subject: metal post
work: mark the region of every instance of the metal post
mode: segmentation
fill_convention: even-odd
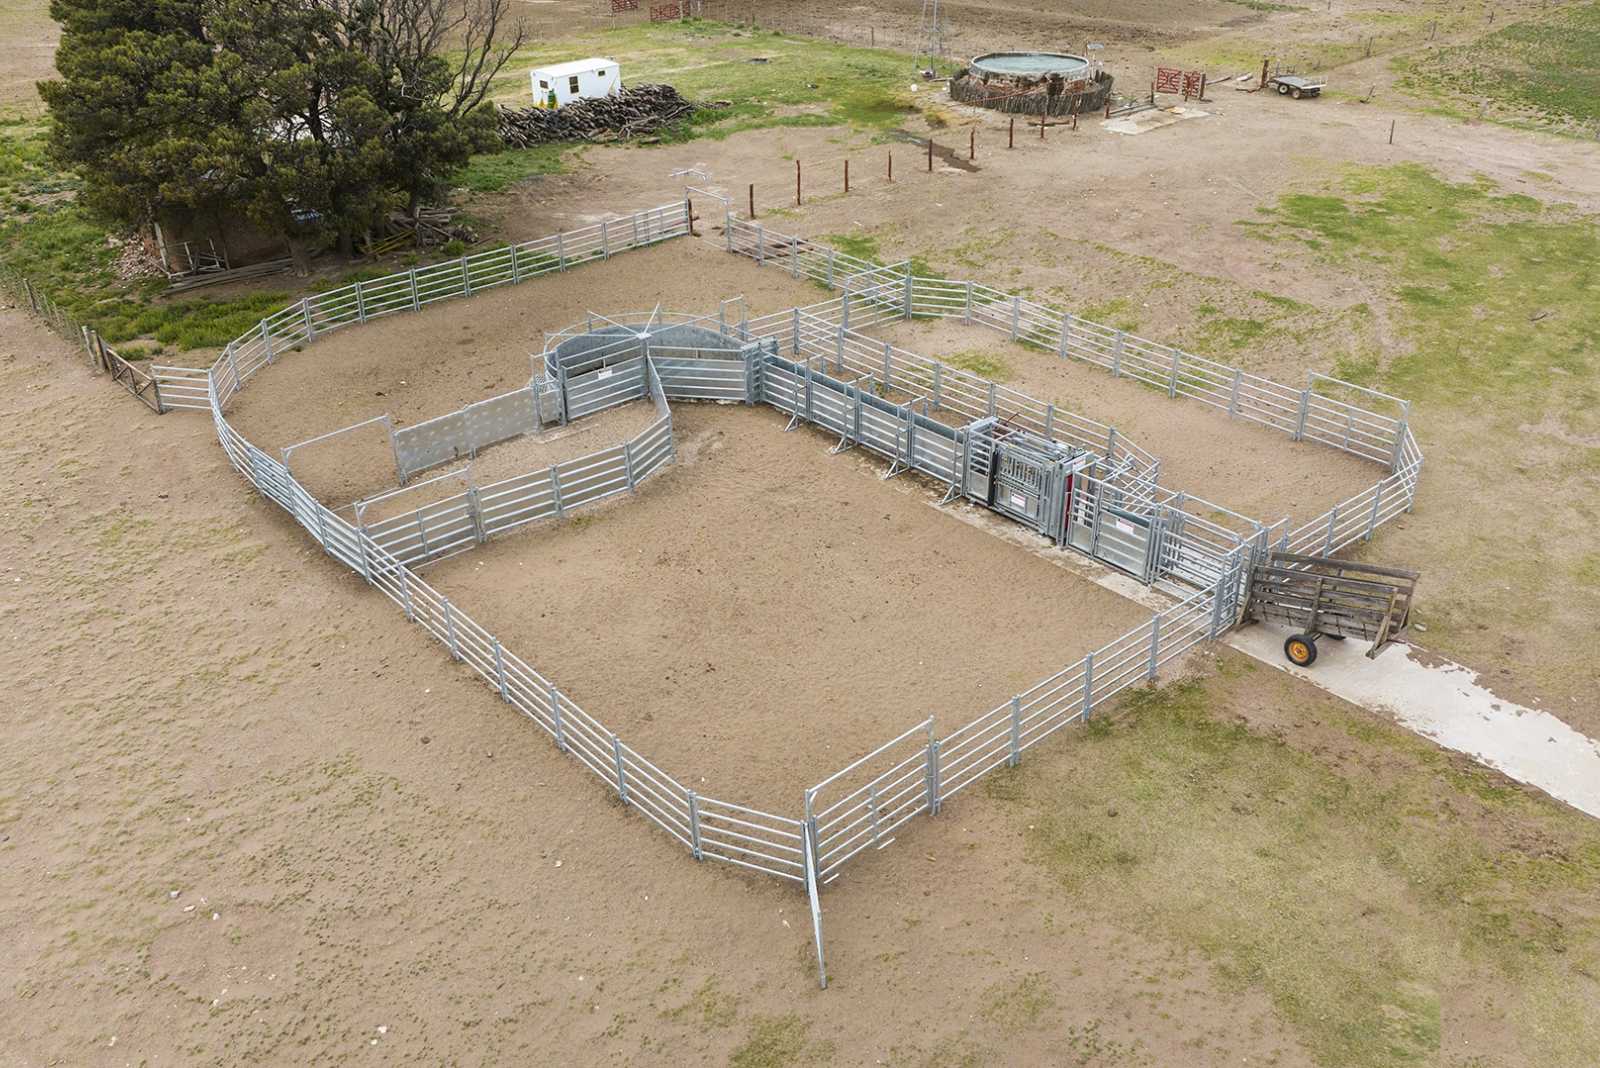
[[[1106,459],[1109,460],[1113,457],[1117,438],[1117,432],[1115,426],[1108,427]]]
[[[561,709],[562,698],[559,690],[552,682],[548,688],[548,699],[551,706],[553,717],[554,735],[559,749],[564,752],[568,750]]]
[[[1010,332],[1010,340],[1016,341],[1019,335],[1020,317],[1020,296],[1013,296],[1012,301],[1012,314]]]
[[[448,598],[441,598],[449,648],[452,658],[458,660],[462,659],[459,651],[453,615],[452,607]]]
[[[910,320],[913,315],[913,277],[911,268],[908,261],[904,281],[903,319]]]
[[[892,389],[892,344],[886,340],[883,344],[883,378],[885,393]]]
[[[995,415],[997,410],[996,398],[997,388],[997,384],[991,380],[988,385],[987,400],[987,415],[991,417]]]
[[[967,280],[965,284],[965,295],[964,322],[970,324],[972,320],[974,284],[972,280]]]
[[[1370,541],[1375,531],[1383,497],[1384,484],[1380,481],[1375,488],[1374,500],[1364,540]]]
[[[553,464],[549,469],[554,508],[558,518],[563,516],[564,512],[561,497],[558,468]]]
[[[835,288],[835,266],[836,250],[830,248],[827,253],[826,274],[827,287],[830,292]]]
[[[1013,696],[1010,703],[1011,707],[1009,749],[1008,766],[1015,767],[1020,761],[1020,723],[1021,713],[1020,696]]]
[[[408,621],[415,622],[415,614],[408,581],[408,569],[402,564],[397,564],[397,571],[404,609]]]
[[[555,235],[558,257],[558,270],[563,271],[567,268],[566,259],[564,248],[564,235],[561,231]]]
[[[259,325],[259,332],[263,342],[267,355],[267,362],[270,364],[275,362],[275,354],[272,343],[272,338],[265,319],[262,319]]]
[[[469,510],[473,522],[476,544],[481,545],[486,542],[487,537],[478,495],[478,488],[474,485],[469,485],[466,494]]]
[[[1175,398],[1177,393],[1177,385],[1179,374],[1181,355],[1179,351],[1174,349],[1172,355],[1172,364],[1169,376],[1169,381],[1168,388],[1169,398]]]
[[[499,692],[502,699],[509,702],[506,674],[502,646],[498,638],[493,638],[493,651]]]
[[[1045,430],[1045,437],[1053,439],[1053,435],[1056,407],[1053,402],[1046,405]]]
[[[1390,460],[1389,469],[1391,473],[1399,469],[1403,442],[1408,428],[1409,410],[1409,401],[1402,401],[1402,412],[1395,433],[1395,440]]]
[[[1116,331],[1114,340],[1112,372],[1114,377],[1121,377],[1121,363],[1124,350],[1125,332],[1120,329]]]
[[[937,815],[940,807],[939,741],[932,736],[932,727],[930,723],[927,750],[925,778],[926,782],[926,803],[930,815]]]
[[[633,492],[636,488],[633,460],[631,452],[632,446],[632,440],[624,441],[623,452],[624,464],[628,491]]]
[[[1058,353],[1058,357],[1062,359],[1068,358],[1069,354],[1070,337],[1073,317],[1070,313],[1065,313],[1062,318]]]
[[[369,585],[373,583],[370,561],[367,546],[368,537],[365,526],[358,515],[357,520],[358,525],[356,537],[362,577]]]
[[[691,850],[693,857],[698,861],[703,860],[701,841],[698,795],[691,789],[686,789],[686,797],[690,820]]]
[[[1228,410],[1229,414],[1233,415],[1237,413],[1238,404],[1242,382],[1243,373],[1242,369],[1235,369],[1231,389]]]
[[[800,352],[800,310],[797,306],[792,313],[792,353],[798,355]]]
[[[1090,652],[1084,656],[1084,669],[1082,718],[1086,721],[1090,718],[1092,711],[1093,669],[1094,653]]]
[[[1157,615],[1152,618],[1151,627],[1152,631],[1148,673],[1148,678],[1152,680],[1156,677],[1160,644],[1161,617]]]
[[[418,286],[416,268],[409,269],[409,287],[412,300],[413,310],[420,310],[420,305],[419,290]]]
[[[617,787],[620,800],[625,804],[629,803],[620,738],[612,733],[612,745],[617,782]]]
[[[799,267],[800,239],[796,234],[791,240],[791,276],[795,278],[799,278]]]
[[[1331,554],[1333,547],[1333,542],[1336,524],[1339,512],[1339,506],[1336,504],[1330,511],[1328,524],[1323,551],[1324,556]]]
[[[610,255],[608,228],[608,222],[603,220],[600,224],[600,228],[602,240],[602,247],[603,259],[609,259]]]
[[[932,406],[936,409],[941,408],[942,396],[942,375],[943,365],[939,362],[935,362],[933,370],[933,385]]]
[[[307,298],[302,298],[302,315],[308,339],[315,339],[316,333],[310,312],[309,301]]]
[[[463,295],[470,296],[472,292],[469,267],[466,256],[462,256],[460,260],[461,271],[463,286]]]
[[[764,263],[765,253],[764,228],[760,224],[756,224],[757,240],[756,260],[759,266]]]
[[[1291,438],[1295,441],[1302,441],[1308,414],[1310,389],[1300,391],[1300,401],[1295,430]]]

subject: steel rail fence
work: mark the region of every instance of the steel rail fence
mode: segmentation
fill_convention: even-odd
[[[696,859],[711,859],[804,883],[806,874],[800,821],[697,793],[644,757],[425,581],[374,533],[326,508],[294,478],[284,464],[244,438],[225,418],[226,402],[277,355],[324,332],[394,310],[367,304],[368,286],[394,285],[390,278],[330,299],[328,293],[274,314],[227,347],[205,374],[207,402],[221,445],[232,466],[267,498],[286,510],[328,554],[357,573],[496,690],[501,698],[546,731],[560,748],[612,788],[623,802],[687,848]],[[647,366],[648,396],[654,400],[659,418],[624,445],[552,466],[544,474],[562,509],[602,499],[649,475],[673,458],[671,423],[665,392],[653,366]],[[474,499],[435,502],[429,506],[442,514],[476,515],[477,521],[454,519],[454,537],[482,536],[532,520],[537,494],[518,494],[508,483],[537,483],[539,472],[473,490]],[[642,213],[618,234],[602,226],[597,246],[593,228],[510,247],[562,250],[562,267],[607,254],[687,232],[687,219],[663,221],[660,212],[684,210],[675,207]],[[512,280],[493,273],[509,264],[524,277],[544,268],[510,252],[502,257],[464,257],[458,296]],[[427,273],[416,280],[407,271],[404,288],[414,309],[449,292]]]
[[[1408,420],[1409,402],[1313,372],[1305,388],[1297,389],[1248,372],[971,281],[914,276],[908,264],[884,267],[844,255],[802,237],[767,232],[761,224],[739,219],[729,211],[725,222],[727,250],[758,260],[778,262],[834,291],[846,280],[898,271],[897,283],[904,287],[903,318],[957,318],[1004,333],[1012,340],[1105,367],[1118,377],[1129,377],[1178,397],[1185,397],[1289,434],[1294,440],[1311,440],[1398,469],[1398,453]],[[1390,403],[1399,414],[1387,415],[1327,396],[1320,387],[1353,391],[1366,399]],[[812,314],[832,318],[832,309],[816,308]]]
[[[907,267],[876,265],[730,219],[727,248],[843,291],[839,298],[738,324],[742,339],[771,338],[738,371],[668,355],[683,395],[768,403],[891,458],[892,464],[952,481],[961,476],[961,430],[930,417],[944,408],[971,422],[979,411],[1103,454],[1137,505],[1174,519],[1168,568],[1190,571],[1187,595],[1151,619],[940,738],[930,718],[806,790],[800,820],[699,794],[634,750],[418,575],[403,522],[353,523],[321,504],[280,461],[249,442],[225,419],[226,404],[261,368],[328,331],[527,278],[689,233],[687,204],[669,206],[307,298],[269,316],[228,346],[208,369],[161,367],[183,405],[192,407],[201,388],[228,461],[244,478],[293,517],[329,555],[361,576],[590,772],[693,855],[779,876],[808,886],[821,963],[820,909],[815,890],[867,849],[890,845],[898,829],[1001,767],[1016,765],[1022,753],[1235,624],[1250,560],[1273,538],[1291,549],[1346,546],[1412,505],[1423,458],[1404,416],[1389,418],[1323,393],[1349,384],[1312,378],[1312,389],[1298,391],[1138,338],[1108,329],[974,283],[916,278]],[[1389,464],[1390,477],[1305,525],[1271,527],[1158,486],[1156,460],[1107,426],[866,336],[859,329],[920,315],[955,317],[1006,331],[1016,340],[1092,360],[1108,346],[1112,370],[1311,440]],[[608,404],[650,396],[659,418],[629,442],[427,505],[434,536],[448,550],[634,487],[674,456],[669,391],[652,357],[640,354],[637,378],[598,397]],[[571,381],[554,382],[566,413]],[[430,528],[419,521],[417,544],[429,545]]]

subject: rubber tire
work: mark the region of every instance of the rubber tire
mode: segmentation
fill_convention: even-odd
[[[1279,83],[1277,89],[1280,95],[1287,95],[1289,92],[1289,87],[1285,84]]]
[[[1290,94],[1292,98],[1297,100],[1301,98],[1302,94],[1301,90],[1297,88],[1292,89]]]
[[[1317,660],[1317,648],[1315,640],[1304,634],[1294,634],[1285,640],[1284,647],[1284,655],[1291,663],[1303,668],[1309,668]]]

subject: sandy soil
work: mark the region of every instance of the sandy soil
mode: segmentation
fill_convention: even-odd
[[[1061,907],[1043,943],[1036,925],[1010,922],[1059,890],[1026,862],[1015,814],[978,802],[920,829],[915,846],[876,855],[859,871],[871,894],[850,905],[851,876],[830,891],[835,990],[822,994],[808,974],[809,934],[803,898],[785,885],[691,862],[663,836],[616,805],[579,769],[354,577],[314,550],[291,522],[237,480],[202,417],[155,417],[85,369],[71,348],[13,310],[0,309],[0,396],[5,397],[0,461],[0,638],[8,648],[0,784],[0,1009],[8,1064],[327,1063],[374,1057],[408,1061],[722,1062],[764,1028],[793,1017],[805,1051],[871,1060],[995,1042],[1023,1059],[1046,1059],[1068,1025],[1161,1062],[1231,1065],[1243,1056],[1307,1063],[1264,996],[1226,984],[1198,955],[1136,930]],[[977,557],[1071,590],[1072,577],[1007,555],[990,537],[938,519],[903,482],[885,486],[814,438],[779,435],[770,415],[704,411],[712,433],[743,417],[792,463],[807,455],[870,509],[854,513],[858,526],[908,526],[981,543]],[[975,1017],[978,994],[963,983],[925,983],[918,976],[969,973],[978,958],[997,985],[1038,974],[1066,1007],[1058,1024],[1018,1033],[1003,1020]],[[660,498],[740,459],[708,448],[706,458],[662,478]],[[648,492],[593,523],[585,544],[650,512]],[[1162,1017],[1146,1018],[1135,991],[1165,976]],[[694,543],[695,553],[720,560],[755,548],[725,544]],[[928,895],[926,855],[949,857],[937,894]],[[907,574],[884,579],[904,594],[941,596]],[[155,457],[166,477],[154,486],[136,466]],[[854,638],[824,619],[847,647],[827,654],[854,660]],[[1071,764],[1057,756],[1033,765],[1059,775]],[[655,567],[631,542],[632,571]],[[915,926],[939,937],[903,938]]]
[[[542,525],[429,568],[429,581],[562,686],[581,706],[666,770],[718,797],[783,812],[797,809],[803,789],[932,713],[941,731],[954,728],[1147,619],[1149,612],[1040,557],[935,510],[936,488],[908,479],[880,482],[883,464],[864,453],[828,454],[834,439],[809,432],[783,434],[784,418],[765,408],[681,404],[674,408],[679,461],[638,492],[564,523]]]
[[[525,435],[481,449],[475,457],[440,465],[412,474],[399,494],[394,456],[387,428],[377,423],[315,445],[293,450],[291,468],[298,480],[332,508],[341,509],[358,501],[369,502],[364,514],[371,520],[417,507],[426,502],[461,492],[468,484],[483,486],[606,449],[638,435],[658,418],[654,403],[641,400],[591,415],[564,426],[554,425],[541,433]]]
[[[1176,3],[1163,0],[1077,0],[1071,3],[1029,3],[1012,0],[970,0],[943,3],[946,55],[968,56],[988,51],[1024,48],[1066,50],[1081,54],[1088,41],[1107,43],[1126,51],[1146,51],[1159,45],[1188,41],[1237,24],[1261,20],[1247,9],[1218,0],[1186,0]],[[731,21],[753,21],[760,27],[862,45],[870,43],[916,52],[925,49],[921,0],[877,0],[872,4],[818,5],[796,0],[707,0],[708,16]]]
[[[230,421],[254,443],[273,450],[387,412],[397,428],[448,413],[470,403],[525,386],[531,374],[531,357],[542,349],[544,331],[555,332],[583,320],[587,313],[648,312],[659,302],[665,310],[716,314],[718,301],[743,295],[752,317],[823,299],[819,288],[778,271],[757,271],[751,262],[729,255],[708,241],[681,239],[463,300],[449,301],[328,335],[260,372],[230,408]],[[657,204],[677,194],[656,188]],[[737,319],[737,305],[730,305],[729,316]]]
[[[44,111],[37,94],[34,83],[54,76],[54,52],[59,36],[59,26],[50,19],[45,0],[0,0],[0,68],[0,115],[11,109],[30,116]]]
[[[1387,474],[1387,469],[1332,449],[1291,441],[1285,435],[1236,419],[1192,401],[1170,400],[1128,379],[1117,379],[1095,365],[1056,358],[1012,343],[991,330],[946,320],[887,323],[870,332],[904,348],[936,357],[975,352],[993,354],[1011,371],[1005,382],[1010,386],[1114,426],[1161,461],[1161,485],[1188,492],[1268,524],[1288,516],[1302,522],[1325,512],[1333,504],[1364,490]]]

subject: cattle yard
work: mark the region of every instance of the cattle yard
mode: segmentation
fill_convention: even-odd
[[[705,311],[588,312],[574,325],[527,324],[522,289],[574,271],[591,275],[639,249],[657,257],[695,241],[693,200],[309,297],[259,321],[207,368],[154,368],[166,405],[209,412],[233,466],[315,538],[611,789],[693,855],[801,883],[808,892],[819,982],[827,986],[820,893],[851,860],[893,844],[904,827],[1071,724],[1241,622],[1250,566],[1272,550],[1332,554],[1410,509],[1423,465],[1404,401],[1313,373],[1300,390],[974,282],[917,276],[910,263],[878,265],[739,218],[727,202],[709,241],[726,263],[840,295],[764,314],[740,293]],[[1348,498],[1331,491],[1326,512],[1265,522],[1161,482],[1161,459],[1112,425],[871,336],[875,326],[944,318],[1143,384],[1150,403],[1192,408],[1195,435],[1236,420],[1285,439],[1308,458],[1332,451],[1365,462],[1375,481]],[[431,372],[454,380],[391,396],[372,386],[371,361],[393,341],[367,337],[366,324],[400,314],[410,329],[447,333],[432,304],[460,300],[525,318],[522,326],[472,314],[489,347]],[[787,424],[887,461],[879,480],[907,474],[930,490],[888,494],[860,483],[858,469],[756,438],[761,420],[742,414],[725,429],[698,413],[682,431],[672,405],[688,401],[776,409]],[[1050,559],[918,507],[956,504],[997,512],[1061,552],[1089,558],[1165,596],[1152,616]],[[259,377],[247,426],[283,441],[272,416],[286,410],[311,437],[267,454],[226,417],[233,400]],[[316,449],[328,467],[347,437],[358,444],[321,500],[292,473],[294,453]],[[280,366],[356,422],[330,428],[303,404],[274,396]],[[609,412],[611,439],[575,456],[565,428]],[[440,402],[516,381],[516,337],[529,349],[527,383],[436,415]],[[934,702],[972,701],[954,729],[916,712]],[[781,661],[784,635],[799,625],[813,654]],[[351,500],[352,491],[392,465],[395,485]],[[1024,641],[994,619],[1027,620]],[[480,454],[495,461],[487,478],[474,472]],[[323,339],[345,337],[348,362]],[[696,457],[663,481],[682,451]],[[930,641],[927,619],[948,621]],[[517,651],[538,648],[538,669]]]

